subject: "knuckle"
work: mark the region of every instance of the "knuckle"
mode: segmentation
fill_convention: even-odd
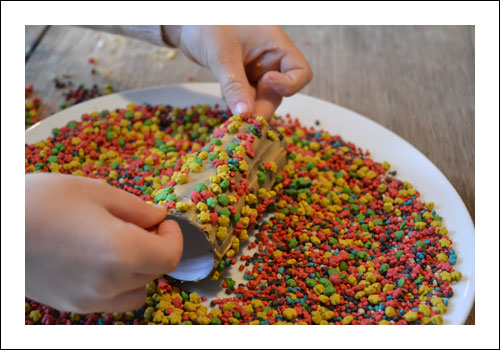
[[[224,93],[226,96],[235,94],[239,92],[243,89],[243,86],[241,82],[236,80],[231,80],[224,85]]]

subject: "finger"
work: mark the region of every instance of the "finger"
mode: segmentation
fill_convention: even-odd
[[[174,221],[170,220],[166,220],[159,225],[158,230],[158,234],[152,234],[136,226],[128,224],[127,232],[127,236],[130,240],[130,245],[134,248],[132,254],[134,255],[133,259],[134,263],[133,272],[148,275],[160,275],[168,273],[174,270],[177,266],[181,258],[183,249],[183,237],[178,224]]]
[[[285,55],[281,52],[275,51],[266,51],[253,61],[249,63],[245,66],[246,73],[248,79],[251,84],[258,82],[266,72],[273,71],[279,71],[280,68],[281,58]]]
[[[104,202],[103,204],[110,213],[124,221],[137,225],[144,228],[149,228],[161,222],[166,217],[167,213],[166,207],[157,205],[152,206],[146,203],[138,197],[123,190],[114,188],[108,185],[101,196]]]
[[[241,54],[238,50],[232,49],[230,55],[218,60],[209,67],[214,74],[221,85],[226,102],[234,114],[238,114],[243,117],[248,117],[254,109],[254,97],[246,75]]]
[[[131,291],[126,292],[115,297],[97,302],[93,309],[96,310],[100,310],[97,312],[120,313],[136,310],[138,308],[142,307],[145,303],[147,295],[145,286]]]
[[[257,92],[255,105],[255,109],[253,114],[257,116],[262,116],[268,120],[269,120],[282,101],[282,96],[274,91],[265,81],[266,80],[262,79],[257,83]],[[265,77],[270,71],[263,76]]]
[[[273,71],[269,72],[263,76],[263,80],[277,93],[282,96],[288,97],[296,93],[304,87],[312,78],[312,71],[306,67],[301,67],[295,68],[282,73],[282,72]]]

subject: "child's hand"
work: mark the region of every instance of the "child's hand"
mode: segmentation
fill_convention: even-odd
[[[96,180],[61,174],[30,174],[25,177],[26,185],[26,258],[26,296],[60,310],[83,313],[94,312],[123,312],[133,310],[143,305],[146,298],[146,284],[163,274],[174,270],[182,256],[183,240],[178,224],[173,221],[164,221],[167,213],[166,208],[148,205],[133,195]],[[147,231],[158,224],[158,230]]]
[[[196,62],[208,68],[214,73],[222,87],[225,98],[233,113],[244,116],[255,115],[262,115],[267,118],[271,116],[282,101],[282,97],[293,95],[310,82],[313,76],[311,69],[305,58],[288,37],[284,31],[277,26],[165,26],[165,32],[168,42],[180,48],[185,54]]]

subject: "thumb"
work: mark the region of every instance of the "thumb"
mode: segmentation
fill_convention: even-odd
[[[118,189],[108,185],[106,190],[101,196],[104,201],[104,205],[110,213],[126,222],[132,223],[143,228],[148,228],[158,224],[165,219],[167,212],[166,207],[158,205],[150,205],[146,203],[138,197],[123,190]]]
[[[233,52],[231,56],[217,62],[210,68],[216,77],[220,84],[226,101],[232,112],[246,118],[252,114],[254,107],[254,99],[255,101],[254,91],[249,83],[244,67],[243,58],[233,50]]]
[[[152,234],[132,224],[125,224],[126,229],[123,229],[123,240],[127,241],[133,249],[130,254],[134,256],[133,260],[137,262],[134,272],[149,275],[159,275],[171,272],[177,267],[182,256],[183,248],[183,236],[179,226],[174,220],[166,220],[161,223],[158,228],[157,234]]]

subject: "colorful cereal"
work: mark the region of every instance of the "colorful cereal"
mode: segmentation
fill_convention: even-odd
[[[204,302],[204,296],[184,290],[178,282],[168,277],[158,279],[147,286],[148,297],[143,307],[124,314],[100,314],[80,315],[61,312],[27,299],[25,307],[25,324],[379,324],[442,324],[449,300],[453,295],[452,285],[461,279],[461,274],[453,268],[457,258],[442,218],[436,213],[433,203],[424,203],[416,189],[410,184],[395,178],[389,172],[390,164],[373,162],[368,153],[338,136],[319,130],[304,127],[290,117],[271,121],[284,136],[287,146],[287,164],[278,174],[272,189],[245,195],[246,208],[238,215],[234,215],[231,196],[225,191],[232,185],[230,173],[235,170],[248,171],[248,164],[241,162],[221,167],[210,186],[197,184],[190,203],[178,202],[170,187],[184,181],[181,170],[193,154],[216,163],[227,161],[224,152],[210,159],[216,144],[209,144],[211,131],[230,117],[229,111],[202,106],[181,109],[170,106],[138,106],[130,103],[127,108],[84,114],[80,123],[74,122],[53,131],[53,137],[26,147],[26,172],[58,172],[104,179],[110,184],[135,194],[145,201],[170,203],[181,211],[196,202],[200,222],[211,223],[214,218],[210,211],[217,207],[217,238],[226,239],[228,220],[234,220],[238,234],[230,249],[219,265],[217,278],[228,266],[238,264],[246,283],[238,284],[230,277],[220,282],[228,297]],[[256,218],[254,210],[260,213],[265,209],[270,215],[258,221],[258,226],[252,234],[248,217]],[[256,171],[258,179],[270,171],[279,171],[269,162]],[[250,255],[238,255],[239,243],[249,239]],[[197,161],[190,159],[189,171],[197,171]],[[226,152],[246,152],[231,144]],[[230,131],[238,132],[238,120],[231,122]],[[272,138],[278,135],[269,133],[261,136]],[[262,198],[267,203],[259,208]],[[258,127],[251,132],[259,134]]]

